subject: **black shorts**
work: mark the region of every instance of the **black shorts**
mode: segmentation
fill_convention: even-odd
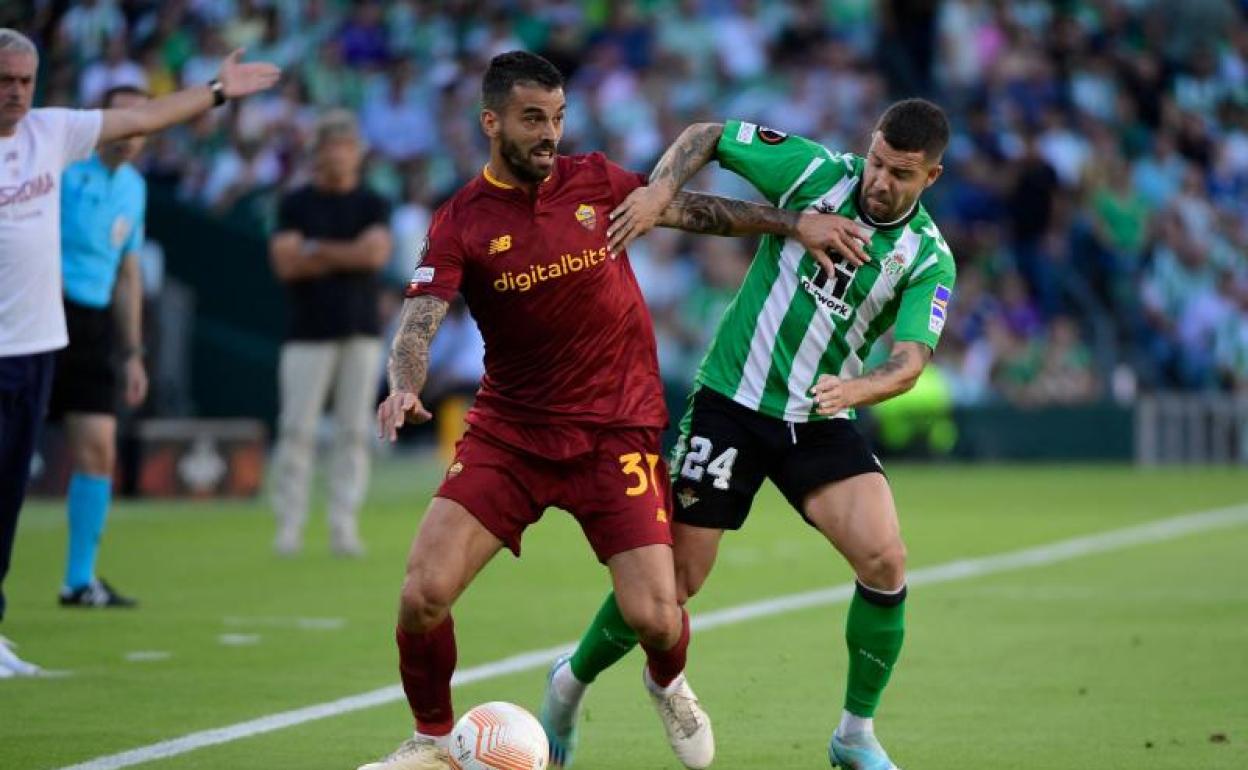
[[[69,345],[57,353],[51,400],[49,411],[51,416],[60,417],[67,413],[116,414],[118,397],[118,376],[115,358],[115,319],[111,308],[98,309],[78,304],[66,299],[65,308]]]
[[[793,423],[763,415],[705,387],[697,390],[684,419],[671,466],[676,521],[695,526],[729,530],[741,528],[763,480],[769,477],[804,520],[803,504],[806,496],[823,485],[866,473],[884,473],[881,465],[850,419],[835,419]]]

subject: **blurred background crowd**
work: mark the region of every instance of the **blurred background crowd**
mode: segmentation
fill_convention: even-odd
[[[491,55],[518,47],[540,52],[569,78],[565,153],[600,149],[625,167],[646,171],[687,123],[740,117],[814,139],[835,150],[864,151],[875,116],[894,98],[922,94],[948,109],[955,132],[942,179],[924,197],[959,262],[958,286],[933,376],[958,406],[1005,402],[1022,406],[1132,400],[1142,390],[1248,390],[1248,0],[820,0],[452,1],[240,0],[40,0],[26,20],[6,20],[32,32],[42,48],[39,104],[89,107],[111,86],[134,82],[157,95],[211,79],[223,54],[241,45],[250,59],[274,61],[287,72],[282,87],[155,138],[141,164],[150,184],[214,215],[271,228],[277,196],[306,180],[307,146],[315,119],[330,107],[355,111],[368,145],[366,183],[393,202],[394,253],[385,275],[394,292],[378,302],[390,314],[412,269],[433,208],[481,170],[487,150],[477,124],[480,75]],[[655,315],[664,377],[687,384],[728,300],[746,271],[753,243],[659,230],[632,249],[634,267]],[[450,317],[433,352],[432,383],[467,386],[480,377],[480,343],[465,313]],[[703,189],[739,197],[758,197],[737,178],[715,169],[696,180]]]

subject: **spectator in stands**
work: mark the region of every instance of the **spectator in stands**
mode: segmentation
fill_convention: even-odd
[[[125,19],[114,0],[82,0],[73,4],[61,19],[58,31],[63,50],[68,50],[81,64],[95,61],[104,51],[109,41],[125,37],[126,27]]]
[[[1217,274],[1208,257],[1208,237],[1190,229],[1186,218],[1172,209],[1160,222],[1161,240],[1150,271],[1145,275],[1142,287],[1142,303],[1145,323],[1143,347],[1149,355],[1149,370],[1145,374],[1159,385],[1198,389],[1211,385],[1214,375],[1207,336],[1207,324],[1187,327],[1182,321],[1203,312],[1198,306],[1201,300],[1216,295]]]
[[[280,414],[271,483],[273,505],[277,519],[276,551],[289,556],[301,551],[318,427],[329,392],[333,391],[334,435],[330,461],[328,513],[332,552],[351,557],[363,553],[356,516],[366,494],[369,471],[368,437],[382,351],[378,313],[379,275],[390,256],[389,205],[361,183],[362,143],[354,117],[346,111],[331,111],[321,119],[314,134],[312,182],[284,196],[279,207],[277,228],[269,244],[272,267],[286,287],[292,317],[279,364]]]
[[[1045,312],[1054,312],[1060,303],[1060,280],[1044,247],[1044,241],[1054,220],[1054,213],[1060,189],[1059,178],[1053,167],[1040,151],[1038,132],[1026,130],[1022,139],[1022,154],[1012,168],[1013,178],[1007,198],[1007,208],[1010,222],[1011,244],[1017,268],[1036,295]]]
[[[1138,275],[1149,234],[1148,222],[1151,212],[1143,197],[1131,186],[1128,166],[1122,156],[1112,153],[1098,159],[1097,168],[1103,172],[1089,182],[1089,188],[1085,196],[1086,236],[1080,243],[1080,256],[1077,267],[1089,276],[1091,284],[1107,308],[1129,304],[1134,278]]]
[[[415,80],[414,66],[410,60],[398,60],[387,70],[384,85],[373,88],[364,101],[360,118],[364,137],[372,149],[395,161],[406,161],[429,153],[436,145],[436,134],[430,130],[429,116],[433,113],[432,95]]]
[[[1024,387],[1022,395],[1025,403],[1032,405],[1057,404],[1071,405],[1092,402],[1098,395],[1098,382],[1094,373],[1091,353],[1082,340],[1077,322],[1067,316],[1057,316],[1051,323],[1045,336],[1033,343],[1039,360],[1033,377]]]
[[[382,10],[380,4],[371,0],[358,0],[353,3],[350,16],[336,36],[341,45],[343,60],[348,66],[369,69],[381,67],[391,60]]]
[[[271,211],[280,191],[303,184],[295,164],[310,143],[309,110],[342,106],[361,113],[374,150],[366,171],[376,191],[400,202],[409,170],[398,162],[415,156],[431,203],[478,171],[485,158],[473,124],[476,96],[469,87],[493,48],[523,46],[544,53],[570,80],[565,144],[582,150],[608,149],[637,168],[647,168],[677,128],[710,115],[731,115],[816,137],[829,147],[857,147],[870,130],[861,123],[893,89],[930,89],[952,112],[955,142],[946,163],[948,184],[928,204],[951,240],[969,240],[975,251],[955,247],[962,285],[968,272],[979,272],[988,286],[1010,268],[1022,273],[1041,318],[1020,342],[1040,340],[1052,316],[1071,312],[1082,330],[1118,328],[1122,351],[1097,345],[1096,370],[1102,380],[1118,360],[1155,361],[1155,338],[1138,334],[1141,277],[1156,285],[1156,261],[1170,246],[1154,246],[1153,220],[1178,199],[1193,229],[1208,237],[1209,260],[1216,270],[1243,270],[1248,256],[1248,6],[1228,0],[1115,0],[1105,3],[996,3],[968,0],[827,3],[823,0],[653,0],[612,3],[500,0],[378,2],[374,0],[174,0],[159,3],[88,0],[74,3],[39,3],[34,18],[49,50],[44,103],[74,105],[83,70],[101,61],[108,40],[124,35],[155,90],[160,90],[150,48],[188,85],[210,78],[228,36],[259,40],[251,55],[291,62],[302,74],[277,97],[246,105],[238,116],[159,137],[147,163],[179,185],[187,201],[220,200],[223,182],[248,211]],[[241,175],[239,136],[257,139],[256,158],[277,158],[277,174]],[[745,194],[728,173],[710,172],[705,186],[721,194]],[[976,371],[982,370],[982,335],[956,341]],[[1003,248],[981,251],[977,230],[1005,225]],[[1142,364],[1145,384],[1182,388],[1183,377],[1149,375],[1154,366]],[[403,80],[408,102],[387,99],[387,81]],[[900,38],[918,42],[902,46],[914,61],[893,60]],[[392,128],[420,117],[420,131]],[[676,257],[691,268],[691,254]]]
[[[277,155],[273,147],[265,143],[263,133],[238,127],[231,138],[229,149],[215,157],[203,186],[202,197],[203,203],[217,212],[223,214],[230,211],[239,199],[256,190],[276,184],[279,180],[282,169]]]
[[[1215,336],[1215,360],[1220,376],[1231,390],[1242,395],[1248,395],[1248,279],[1240,279],[1234,287],[1235,312],[1227,315],[1217,330]]]
[[[107,44],[104,58],[93,62],[84,69],[79,85],[79,97],[85,104],[98,104],[105,93],[114,88],[121,86],[131,86],[146,91],[148,85],[145,71],[140,65],[128,57],[128,47],[125,35],[122,33],[110,39]]]
[[[412,166],[404,177],[404,193],[402,201],[393,211],[390,222],[393,245],[392,253],[384,275],[387,285],[404,288],[410,280],[420,258],[422,247],[432,216],[427,176],[417,166]]]

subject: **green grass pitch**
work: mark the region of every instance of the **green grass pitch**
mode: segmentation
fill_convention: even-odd
[[[323,517],[314,517],[305,554],[285,561],[271,554],[272,521],[263,503],[121,502],[113,511],[102,553],[100,573],[144,602],[135,612],[65,611],[54,605],[64,557],[64,511],[60,501],[35,501],[24,512],[8,587],[10,615],[0,631],[21,643],[20,654],[65,677],[0,681],[0,769],[48,770],[397,683],[392,621],[406,551],[439,469],[392,459],[379,465],[362,523],[369,555],[353,562],[329,557]],[[877,732],[906,770],[1011,769],[1242,770],[1248,763],[1248,534],[1247,524],[1055,563],[914,588],[908,605],[908,643],[877,721]],[[1006,552],[1211,508],[1248,504],[1248,471],[1103,467],[897,466],[890,468],[913,568]],[[826,768],[825,742],[840,712],[845,664],[843,602],[711,629],[694,636],[688,674],[716,723],[718,769]],[[499,556],[456,608],[460,668],[574,640],[597,607],[608,582],[570,518],[553,510],[525,538],[523,560]],[[718,567],[691,609],[696,613],[847,582],[851,576],[837,555],[767,488],[742,532],[726,537]],[[162,770],[354,767],[392,748],[410,729],[405,703],[394,702],[138,765]],[[635,652],[593,686],[576,765],[587,770],[678,768],[640,686],[641,655]],[[458,708],[501,698],[536,709],[546,671],[534,669],[457,688]]]

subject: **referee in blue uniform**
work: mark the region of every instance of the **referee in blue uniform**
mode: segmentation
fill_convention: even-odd
[[[63,421],[73,468],[67,499],[68,527],[67,567],[58,602],[67,607],[130,607],[136,604],[96,575],[95,566],[99,543],[110,506],[116,454],[117,405],[122,396],[128,408],[140,405],[147,394],[147,377],[143,362],[141,326],[142,288],[137,254],[143,243],[146,190],[144,178],[130,163],[143,148],[145,137],[139,136],[103,144],[95,155],[66,167],[61,181],[61,233],[64,303],[70,345],[57,354],[50,413]],[[136,106],[147,101],[147,93],[135,87],[123,86],[110,90],[104,97],[103,108]]]

